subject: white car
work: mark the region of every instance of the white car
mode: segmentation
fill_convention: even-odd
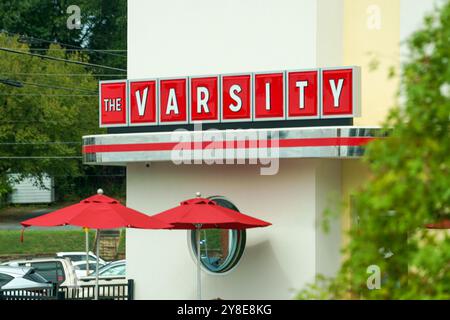
[[[109,284],[123,284],[127,283],[126,274],[126,260],[118,260],[105,265],[99,270],[99,279],[100,283]],[[95,283],[96,274],[94,269],[90,274],[90,275],[79,278],[80,282],[79,282],[81,286],[86,285],[91,285]]]
[[[55,255],[59,258],[67,258],[71,260],[73,262],[77,262],[82,261],[86,262],[86,252],[59,252]],[[97,257],[96,256],[93,252],[89,251],[88,254],[89,261],[93,261],[95,262]],[[99,262],[103,265],[107,263],[104,260],[99,257]]]
[[[51,289],[53,285],[43,277],[32,268],[28,267],[20,267],[0,266],[0,289],[5,290],[34,290]]]
[[[91,260],[90,261],[87,265],[85,261],[72,262],[73,267],[74,267],[75,274],[76,274],[78,278],[89,276],[92,273],[96,271],[96,262]],[[99,261],[99,269],[106,265],[104,264]]]
[[[64,286],[71,287],[77,286],[77,277],[75,274],[73,266],[69,259],[57,258],[38,258],[34,259],[25,259],[9,261],[1,264],[5,266],[20,267],[31,267],[49,282],[56,283],[60,286]]]
[[[99,270],[99,276],[102,277],[109,277],[116,276],[125,277],[126,275],[126,260],[119,260],[110,263],[104,266],[100,269]],[[95,275],[95,272],[91,272],[91,276]]]
[[[120,261],[115,261],[108,264],[99,269],[99,284],[108,285],[112,287],[107,286],[103,286],[100,291],[99,294],[100,297],[118,296],[123,296],[128,294],[128,289],[126,275],[126,260],[118,260]],[[84,291],[78,293],[84,296],[89,296],[93,294],[93,287],[95,283],[95,270],[87,277],[82,277],[78,280],[81,287]],[[124,285],[122,286],[113,286],[115,285]],[[91,289],[86,288],[91,286]]]

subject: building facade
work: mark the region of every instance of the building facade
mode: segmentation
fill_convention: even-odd
[[[261,174],[263,168],[269,166],[260,161],[252,164],[248,152],[242,157],[232,155],[229,160],[246,160],[244,164],[176,164],[169,150],[106,149],[105,145],[132,145],[148,143],[168,143],[171,138],[169,132],[146,132],[137,128],[128,131],[110,129],[108,134],[84,137],[84,163],[102,165],[121,165],[127,167],[127,206],[151,214],[163,211],[200,192],[205,197],[213,197],[248,214],[273,223],[269,228],[249,230],[245,233],[245,249],[238,247],[243,234],[205,233],[203,240],[203,291],[206,299],[289,299],[319,274],[331,276],[336,273],[342,260],[340,250],[345,241],[345,232],[352,220],[348,209],[332,222],[329,233],[323,232],[320,225],[325,209],[339,210],[342,201],[348,202],[352,193],[369,178],[367,169],[360,160],[364,144],[354,142],[375,137],[379,126],[391,107],[397,103],[398,76],[388,77],[390,70],[399,70],[402,59],[407,53],[401,44],[412,31],[420,27],[424,14],[432,8],[433,2],[426,0],[230,0],[226,1],[192,0],[149,1],[134,0],[128,2],[128,79],[162,78],[169,77],[347,66],[361,66],[361,115],[348,123],[318,122],[305,126],[285,128],[263,128],[271,134],[278,134],[281,139],[331,139],[332,144],[302,145],[280,148],[276,174]],[[140,299],[193,299],[196,295],[196,274],[191,231],[153,231],[129,229],[126,240],[127,277],[135,280],[135,298]],[[221,265],[230,262],[230,268],[219,270]],[[263,129],[243,129],[258,132]],[[195,137],[190,131],[185,136]]]

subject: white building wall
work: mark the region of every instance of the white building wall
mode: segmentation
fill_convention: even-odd
[[[427,14],[432,13],[434,7],[442,5],[446,1],[442,0],[400,0],[400,30],[401,52],[401,56],[402,62],[405,57],[408,53],[407,47],[405,42],[411,34],[424,26],[424,19]]]
[[[341,65],[342,56],[342,18],[342,0],[174,0],[158,1],[134,0],[128,2],[128,79],[221,73],[306,68]],[[328,274],[338,266],[322,266],[329,261],[315,253],[318,245],[329,253],[337,248],[335,239],[316,235],[318,209],[326,196],[319,195],[322,189],[328,192],[326,179],[333,185],[340,185],[340,175],[317,176],[316,166],[334,167],[325,160],[303,160],[281,160],[279,174],[272,176],[260,176],[258,166],[212,166],[200,165],[176,166],[170,163],[152,163],[148,169],[143,164],[128,164],[127,169],[127,206],[149,213],[156,213],[178,204],[180,200],[193,197],[198,190],[205,196],[220,195],[228,197],[241,211],[272,222],[274,226],[247,231],[247,247],[240,263],[231,273],[222,276],[203,274],[203,290],[205,299],[220,297],[224,299],[287,299],[295,295],[302,286],[313,281],[316,274],[316,260]],[[131,229],[127,231],[127,276],[135,280],[136,299],[193,299],[196,295],[195,265],[188,250],[186,231],[148,231]]]
[[[342,54],[341,30],[342,26],[342,0],[226,0],[172,0],[158,1],[134,0],[128,2],[128,78],[164,77],[182,75],[193,75],[303,68],[312,68],[325,65],[339,65]],[[318,51],[318,47],[326,49]]]
[[[317,217],[323,206],[313,200],[326,198],[329,188],[317,172],[318,169],[328,171],[340,168],[331,160],[303,160],[287,159],[281,161],[279,174],[271,176],[260,176],[258,166],[242,165],[219,165],[205,166],[185,165],[177,166],[170,163],[152,163],[148,168],[143,164],[132,164],[127,167],[127,204],[135,209],[150,213],[156,213],[177,205],[181,200],[194,197],[197,190],[204,196],[219,195],[225,196],[243,212],[273,223],[271,227],[247,230],[247,247],[238,266],[227,275],[202,274],[204,299],[220,297],[224,299],[287,299],[295,295],[302,286],[313,281],[316,274],[316,261],[319,261],[321,270],[327,271],[337,267],[329,264],[335,262],[332,258],[323,266],[322,257],[316,258],[318,247],[334,257],[339,251],[334,237],[329,238],[316,236]],[[177,230],[154,231],[129,229],[127,233],[126,249],[127,255],[127,277],[136,280],[136,299],[194,299],[196,295],[196,270],[195,263],[190,254],[187,238],[187,231]],[[340,184],[340,170],[327,179],[333,187]]]

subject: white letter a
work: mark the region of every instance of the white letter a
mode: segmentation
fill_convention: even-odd
[[[169,115],[172,111],[176,114],[179,114],[177,100],[174,87],[169,90],[169,94],[168,101],[166,111],[166,115]]]

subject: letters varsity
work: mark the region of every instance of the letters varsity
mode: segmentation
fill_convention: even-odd
[[[339,68],[324,68],[316,69],[198,76],[159,79],[121,80],[100,82],[99,95],[100,127],[164,125],[177,124],[239,122],[264,121],[283,121],[307,119],[336,118],[348,118],[359,116],[360,103],[359,99],[360,81],[360,67],[343,67]]]

